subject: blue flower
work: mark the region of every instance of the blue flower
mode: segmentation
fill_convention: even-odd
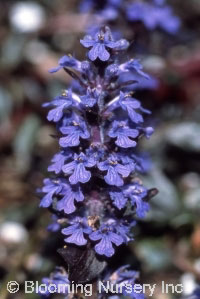
[[[154,14],[157,16],[158,16],[158,21],[161,28],[167,32],[171,34],[175,34],[179,29],[181,24],[180,18],[174,15],[170,6],[166,5],[164,6],[159,8],[158,6],[157,11],[158,12]]]
[[[97,142],[98,143],[92,143],[90,147],[87,150],[86,148],[86,153],[88,157],[93,158],[96,162],[97,164],[105,155],[105,148],[103,148],[101,144]]]
[[[157,5],[164,5],[166,2],[166,0],[153,0],[153,2]]]
[[[119,73],[119,68],[118,64],[112,64],[108,66],[105,71],[105,78],[108,80],[112,79],[112,78],[117,76]]]
[[[135,227],[136,222],[134,221],[129,222],[126,220],[123,219],[119,221],[115,221],[117,222],[113,224],[114,226],[115,231],[123,238],[124,242],[124,243],[128,244],[127,243],[134,240],[133,237],[130,237],[131,231],[131,229],[134,225]]]
[[[67,67],[71,67],[75,69],[79,70],[81,66],[81,62],[77,60],[73,57],[70,55],[66,55],[61,58],[60,58],[59,62],[59,66],[51,69],[50,68],[49,72],[52,73],[56,72],[63,68]]]
[[[89,87],[88,86],[86,95],[82,96],[81,97],[81,102],[87,107],[93,107],[98,101],[98,99],[100,95],[99,90],[98,92],[96,88],[92,89]]]
[[[111,199],[114,205],[120,210],[125,207],[126,204],[128,199],[129,198],[125,197],[121,189],[117,189],[117,188],[109,192],[110,196]]]
[[[87,156],[83,153],[78,154],[80,155],[75,154],[74,157],[74,161],[70,162],[71,163],[65,164],[62,168],[63,172],[69,175],[70,174],[69,180],[71,184],[77,184],[78,182],[85,183],[89,181],[91,177],[91,172],[85,169],[87,168],[84,167],[88,167],[90,168],[94,166],[95,166],[96,162],[94,158],[92,157],[85,157]]]
[[[119,104],[124,111],[127,111],[130,118],[134,123],[139,123],[143,122],[143,118],[141,114],[138,113],[134,110],[138,109],[141,109],[141,105],[139,101],[133,98],[132,97],[130,94],[126,94],[122,92],[120,92]]]
[[[127,168],[128,166],[131,172],[134,171],[135,171],[136,167],[136,163],[134,159],[133,160],[129,154],[126,154],[126,152],[120,152],[119,154],[118,152],[118,157],[122,163],[122,164],[127,166]]]
[[[77,245],[80,246],[86,245],[87,241],[84,236],[84,234],[89,234],[93,231],[92,230],[88,225],[87,221],[85,218],[77,217],[70,222],[71,225],[66,228],[62,229],[62,233],[67,236],[70,236],[65,239],[66,244],[67,243],[72,243]]]
[[[131,171],[129,167],[127,165],[123,165],[119,163],[118,162],[118,158],[114,155],[110,155],[106,161],[100,162],[97,164],[98,168],[102,171],[107,171],[107,173],[105,177],[104,175],[105,182],[110,185],[122,186],[124,183],[122,177],[128,177]]]
[[[143,153],[143,154],[138,155],[131,153],[131,157],[135,162],[135,169],[139,172],[143,174],[148,172],[150,170],[151,166],[152,166],[151,161],[148,155]]]
[[[118,45],[118,43],[112,40],[112,37],[110,32],[107,28],[105,32],[105,33],[101,30],[102,31],[96,33],[94,37],[94,39],[92,36],[88,35],[85,36],[83,40],[80,41],[83,46],[87,48],[91,48],[92,49],[88,52],[88,56],[90,60],[94,61],[98,58],[102,61],[106,61],[110,58],[110,54],[106,48],[113,49],[117,47]]]
[[[133,283],[138,277],[139,273],[137,271],[129,270],[127,269],[131,266],[127,265],[124,265],[119,268],[113,273],[108,277],[108,280],[112,282],[113,284],[123,282],[124,280],[131,279]]]
[[[107,0],[106,3],[105,8],[100,12],[99,13],[102,18],[107,21],[111,21],[115,20],[118,16],[119,14],[119,10],[122,3],[121,0]]]
[[[191,294],[184,298],[187,299],[199,299],[200,297],[200,287],[198,284],[196,287],[195,285],[195,289],[191,292],[193,293]]]
[[[79,202],[83,201],[84,200],[84,196],[79,185],[74,185],[72,186],[66,183],[63,188],[61,194],[62,195],[64,195],[61,200],[58,201],[57,205],[57,209],[58,211],[62,211],[63,210],[66,214],[70,214],[74,212],[76,209],[74,202],[74,201]]]
[[[137,143],[133,140],[129,138],[135,138],[137,137],[139,133],[138,130],[132,129],[127,125],[127,121],[113,121],[113,122],[109,131],[108,130],[108,135],[112,138],[117,138],[115,142],[116,145],[123,148],[135,147]]]
[[[63,164],[64,166],[65,161],[72,157],[73,153],[68,149],[66,150],[64,152],[64,150],[54,155],[53,159],[50,161],[54,163],[52,164],[48,167],[48,171],[51,172],[55,172],[57,174],[61,172],[62,170]]]
[[[86,124],[85,121],[81,120],[81,118],[80,117],[78,121],[74,120],[72,121],[71,125],[63,127],[60,128],[60,130],[64,135],[68,135],[65,137],[60,138],[59,143],[61,147],[71,147],[78,146],[80,143],[80,137],[84,139],[88,139],[90,137],[90,133],[89,132]]]
[[[127,265],[121,267],[113,273],[112,273],[108,279],[113,284],[120,284],[124,285],[123,289],[122,287],[122,292],[124,296],[128,296],[129,298],[140,299],[145,299],[145,298],[144,294],[136,292],[135,293],[134,286],[136,279],[138,279],[139,275],[139,273],[135,271],[129,270],[128,271],[129,265]],[[127,289],[125,286],[128,285],[128,284],[132,286],[132,290],[131,294],[129,290],[127,293]]]
[[[134,90],[142,90],[146,89],[153,90],[157,89],[159,85],[159,81],[157,80],[155,76],[151,75],[147,81],[147,78],[143,76],[142,76],[139,74],[133,69],[127,70],[123,70],[123,72],[120,71],[120,75],[119,80],[118,79],[119,84],[123,86],[125,82],[129,81],[136,82],[126,86],[126,92],[128,92]],[[123,65],[119,66],[122,67],[122,66]]]
[[[110,196],[111,199],[113,203],[119,210],[125,207],[126,204],[129,198],[132,205],[135,209],[138,217],[143,218],[145,215],[149,210],[149,205],[146,201],[142,200],[147,196],[147,189],[139,183],[138,182],[134,182],[134,183],[119,189],[120,188],[114,188],[109,192]]]
[[[152,127],[140,128],[139,127],[136,129],[140,129],[140,131],[144,134],[147,139],[149,139],[154,132],[154,129]]]
[[[48,208],[52,203],[54,194],[55,195],[57,195],[61,192],[62,188],[61,180],[57,179],[58,180],[53,180],[46,178],[48,179],[44,179],[44,186],[41,190],[43,191],[41,192],[47,193],[42,199],[40,203],[40,207]]]
[[[108,225],[102,225],[99,230],[92,232],[89,236],[89,238],[93,241],[100,241],[99,243],[95,245],[95,250],[98,254],[108,256],[106,257],[111,257],[114,253],[115,251],[113,247],[113,243],[114,244],[117,246],[121,245],[124,241],[122,237],[113,231],[113,227]]]
[[[122,70],[128,70],[134,72],[136,72],[143,77],[147,79],[149,79],[150,78],[148,74],[142,71],[143,67],[140,63],[139,60],[135,59],[132,59],[127,62],[119,66],[121,67],[118,67]]]
[[[61,226],[58,222],[58,218],[59,219],[56,215],[53,214],[51,218],[52,218],[52,223],[51,223],[48,225],[47,230],[51,232],[56,232],[60,230]]]
[[[159,26],[160,27],[169,33],[176,33],[180,26],[180,20],[177,16],[173,15],[171,7],[167,6],[168,5],[161,6],[162,3],[156,3],[154,4],[136,1],[127,6],[127,10],[126,11],[128,20],[133,21],[142,21],[147,28],[151,30],[152,30]]]
[[[52,295],[52,293],[55,293],[55,289],[54,284],[56,287],[58,295],[59,294],[63,294],[67,295],[68,293],[68,288],[65,287],[65,285],[70,285],[70,280],[69,282],[68,276],[64,269],[65,268],[57,267],[53,273],[51,273],[50,278],[46,277],[42,279],[42,284],[46,284],[47,288],[48,287],[46,292],[42,291],[42,287],[40,290],[39,294],[45,297],[48,297]],[[62,288],[61,289],[61,284],[64,287]],[[51,286],[52,284],[52,290],[51,288],[50,284]]]
[[[80,11],[83,13],[87,13],[91,10],[93,9],[94,4],[93,0],[82,0],[80,6]]]
[[[72,93],[70,89],[66,94],[64,92],[62,96],[60,96],[56,97],[52,102],[44,104],[43,107],[52,106],[53,106],[57,107],[49,111],[48,116],[47,114],[47,119],[50,121],[58,122],[62,117],[63,115],[63,110],[71,107],[73,102],[72,95]]]
[[[115,7],[109,6],[107,5],[99,14],[103,19],[107,21],[111,21],[115,20],[118,16],[118,11]]]
[[[149,203],[143,200],[147,195],[147,189],[143,186],[140,184],[136,182],[136,183],[131,184],[124,189],[123,192],[124,196],[130,198],[131,203],[136,209],[136,213],[138,217],[143,218],[149,210]]]

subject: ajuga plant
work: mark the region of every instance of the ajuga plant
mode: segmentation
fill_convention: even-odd
[[[134,90],[130,91],[129,86],[136,82],[131,80],[125,81],[122,76],[127,73],[137,73],[148,80],[148,76],[142,69],[140,62],[136,59],[124,60],[126,50],[130,44],[126,39],[114,40],[109,27],[103,27],[94,36],[86,35],[80,42],[83,47],[88,49],[86,61],[80,61],[70,55],[62,57],[59,61],[59,66],[49,71],[53,73],[62,69],[77,82],[50,102],[43,105],[49,109],[47,120],[55,123],[58,132],[59,152],[55,154],[48,169],[49,177],[44,180],[44,185],[41,190],[44,195],[41,199],[40,207],[48,208],[53,214],[54,222],[49,228],[62,233],[64,247],[57,250],[64,259],[64,267],[58,268],[51,274],[50,278],[45,278],[43,282],[48,286],[62,284],[70,285],[71,289],[67,288],[60,291],[67,298],[82,298],[80,284],[76,291],[74,284],[78,283],[84,285],[90,282],[92,286],[93,298],[120,298],[121,294],[135,298],[145,298],[141,291],[137,293],[133,289],[129,290],[124,286],[119,292],[113,289],[117,284],[122,285],[128,283],[133,286],[138,277],[138,273],[129,269],[127,265],[121,267],[112,272],[109,266],[109,260],[115,253],[119,246],[133,240],[131,230],[139,218],[143,218],[149,209],[149,198],[156,193],[154,189],[148,190],[142,183],[139,174],[145,172],[147,165],[145,160],[137,151],[137,144],[141,138],[149,138],[153,132],[153,128],[148,125],[150,111],[144,108],[139,100],[134,98]],[[99,293],[97,286],[99,281],[110,282],[112,285],[109,290],[104,288]],[[49,287],[43,296],[51,295]]]

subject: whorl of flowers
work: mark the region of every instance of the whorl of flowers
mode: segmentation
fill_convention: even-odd
[[[135,219],[144,217],[149,208],[149,192],[138,177],[138,173],[146,171],[146,162],[137,152],[136,148],[140,138],[144,137],[149,138],[153,132],[153,128],[147,125],[147,117],[151,112],[142,106],[140,101],[134,98],[134,92],[128,89],[135,81],[123,81],[122,78],[125,73],[135,73],[148,79],[148,75],[142,71],[142,67],[138,60],[121,61],[123,52],[128,48],[129,42],[123,39],[115,41],[108,27],[104,27],[94,36],[85,36],[80,42],[88,51],[87,56],[90,60],[80,61],[71,56],[64,56],[59,61],[59,66],[50,70],[51,73],[63,69],[77,81],[67,90],[48,103],[43,105],[49,109],[47,117],[49,121],[54,122],[58,131],[60,150],[53,158],[48,170],[51,178],[45,178],[42,190],[44,194],[40,204],[41,207],[48,208],[53,212],[55,223],[48,227],[55,231],[60,229],[67,246],[71,244],[83,248],[92,248],[96,255],[106,258],[113,256],[118,246],[132,240],[131,229],[135,224]]]

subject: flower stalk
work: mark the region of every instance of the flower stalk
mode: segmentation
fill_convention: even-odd
[[[134,93],[129,89],[135,81],[130,78],[136,73],[148,80],[148,75],[142,71],[142,67],[138,60],[123,61],[122,55],[129,45],[128,41],[123,39],[115,41],[109,28],[105,26],[93,36],[86,35],[80,42],[88,51],[87,56],[90,60],[80,61],[71,56],[65,56],[60,59],[58,67],[52,69],[51,72],[56,72],[63,68],[77,82],[72,84],[71,88],[44,106],[50,109],[47,116],[48,120],[54,122],[58,131],[60,150],[53,158],[48,170],[50,174],[50,178],[45,179],[42,191],[44,195],[41,200],[40,206],[51,210],[54,216],[55,226],[51,226],[54,230],[61,230],[65,245],[58,251],[64,259],[69,271],[61,278],[66,282],[86,283],[91,282],[96,285],[99,280],[106,280],[114,283],[125,282],[134,284],[138,276],[137,272],[129,270],[127,266],[121,267],[113,273],[107,265],[119,246],[133,240],[132,229],[138,218],[144,218],[149,209],[149,200],[153,191],[147,189],[139,178],[139,173],[145,173],[148,163],[141,157],[136,148],[140,138],[144,137],[149,138],[153,132],[153,128],[148,125],[148,118],[151,112],[141,106],[141,102],[133,97]],[[53,281],[57,284],[61,275],[57,270],[52,276],[51,280],[45,280],[48,285]],[[112,294],[98,293],[95,298],[111,298]],[[140,297],[133,291],[129,296],[133,298],[145,298],[140,293]],[[129,80],[124,81],[123,74],[129,74]],[[127,289],[123,288],[123,295],[128,296]],[[71,298],[69,293],[65,293],[66,298]]]

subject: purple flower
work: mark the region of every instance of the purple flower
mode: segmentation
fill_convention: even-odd
[[[80,155],[75,154],[74,157],[74,161],[71,162],[66,164],[62,167],[63,172],[69,175],[70,174],[69,180],[71,184],[77,184],[78,182],[85,183],[89,181],[91,177],[91,172],[86,170],[85,166],[86,167],[90,168],[94,166],[95,166],[96,162],[94,158],[92,157],[85,157],[87,156],[83,153],[78,154]]]
[[[61,172],[62,170],[63,164],[64,166],[65,161],[72,157],[72,152],[68,149],[66,150],[64,152],[64,150],[54,155],[53,159],[50,161],[54,163],[52,164],[48,167],[48,171],[51,172],[55,172],[57,174]]]
[[[138,109],[141,109],[141,105],[139,101],[133,98],[132,97],[130,94],[126,94],[122,92],[120,92],[119,104],[124,111],[127,111],[130,118],[134,123],[138,123],[143,122],[143,118],[141,114],[138,113],[134,110]]]
[[[115,142],[116,145],[123,148],[135,147],[137,143],[133,140],[129,138],[135,138],[137,137],[139,133],[138,130],[132,129],[127,125],[127,121],[113,121],[113,122],[109,131],[108,130],[108,135],[112,138],[117,138]]]
[[[90,60],[94,61],[98,58],[102,61],[106,61],[110,58],[110,54],[107,49],[107,48],[112,49],[117,48],[115,47],[119,46],[119,43],[112,40],[112,37],[110,32],[111,31],[106,28],[105,33],[101,30],[101,31],[96,33],[94,37],[94,39],[92,36],[88,35],[85,36],[83,40],[80,41],[83,46],[87,48],[91,48],[92,49],[88,52],[88,56]]]
[[[160,27],[169,33],[176,33],[180,26],[180,22],[179,18],[174,15],[173,15],[171,7],[167,6],[168,5],[161,6],[162,3],[156,3],[154,4],[136,1],[127,6],[127,10],[126,11],[128,20],[133,21],[142,21],[147,28],[153,31],[156,27]],[[160,4],[158,5],[155,4]]]
[[[86,124],[85,121],[81,120],[81,118],[80,117],[78,121],[74,120],[72,121],[71,125],[63,127],[60,128],[60,130],[64,135],[68,135],[65,137],[60,138],[59,143],[61,147],[71,147],[78,146],[80,143],[80,137],[84,139],[88,139],[90,137],[90,133],[89,132]]]
[[[83,13],[87,13],[93,8],[94,4],[93,0],[82,0],[80,6],[80,11]]]
[[[107,21],[111,21],[115,20],[118,16],[118,10],[114,7],[110,6],[106,6],[105,9],[102,10],[99,15],[105,20]]]
[[[56,215],[53,214],[51,218],[52,218],[52,223],[49,224],[47,228],[48,231],[53,232],[58,232],[56,231],[60,230],[61,226],[58,222],[58,218],[59,219]]]
[[[83,96],[81,96],[81,102],[87,107],[93,107],[97,102],[100,95],[100,93],[96,88],[92,89],[89,86],[87,89],[87,94]]]
[[[46,194],[42,199],[40,203],[40,207],[48,208],[52,203],[54,194],[55,195],[57,195],[61,192],[62,188],[61,180],[59,179],[55,180],[47,179],[49,178],[45,179],[44,180],[44,187],[42,188],[42,192],[46,193]]]
[[[165,7],[158,7],[156,11],[155,12],[155,19],[157,19],[157,22],[162,29],[171,34],[175,34],[179,29],[181,24],[180,20],[177,16],[173,15],[171,7],[167,6],[163,6]]]
[[[127,165],[123,165],[119,163],[118,162],[118,158],[115,156],[117,155],[110,155],[106,161],[100,162],[97,164],[98,168],[102,171],[107,171],[106,177],[105,175],[104,178],[106,182],[106,183],[110,185],[121,186],[124,184],[122,177],[128,177],[131,171],[129,167]]]
[[[128,271],[129,266],[127,265],[121,267],[113,273],[112,274],[108,279],[109,280],[110,280],[112,284],[123,284],[125,285],[122,289],[122,292],[124,296],[127,296],[131,298],[138,299],[145,299],[145,298],[144,294],[136,292],[135,293],[134,286],[135,282],[139,275],[139,273],[135,271],[129,270]],[[132,291],[130,294],[130,291],[127,292],[127,288],[125,286],[128,285],[129,283],[132,287]]]
[[[135,167],[137,171],[143,174],[148,172],[150,169],[152,165],[151,164],[151,160],[150,160],[148,155],[146,154],[138,155],[131,153],[131,157],[135,162]]]
[[[119,73],[119,68],[118,64],[112,64],[108,66],[105,71],[105,78],[108,80],[112,79],[112,78],[117,76]]]
[[[52,73],[56,72],[63,68],[67,67],[71,67],[75,69],[79,70],[81,66],[81,62],[77,60],[73,57],[70,55],[66,55],[61,58],[60,58],[59,62],[59,66],[51,69],[50,68],[49,72]]]
[[[123,238],[124,242],[124,243],[128,244],[127,243],[134,240],[133,238],[129,236],[132,227],[135,226],[135,221],[133,221],[130,223],[126,222],[128,221],[121,220],[121,221],[116,222],[116,224],[114,224],[115,231]]]
[[[152,127],[148,127],[144,128],[137,127],[137,129],[138,129],[144,134],[147,139],[149,139],[154,132],[154,129]]]
[[[63,210],[66,214],[70,214],[74,212],[76,209],[74,202],[74,201],[79,202],[83,201],[84,200],[84,196],[79,185],[74,185],[72,186],[66,183],[65,185],[64,183],[64,187],[62,190],[61,195],[64,195],[61,200],[58,201],[57,206],[58,211],[62,211]]]
[[[112,282],[113,284],[123,282],[124,280],[131,279],[133,283],[138,277],[139,273],[135,271],[129,270],[127,269],[131,266],[127,265],[124,265],[119,268],[113,273],[108,278],[108,280]]]
[[[117,189],[117,188],[109,192],[110,196],[111,199],[114,205],[120,210],[125,207],[126,204],[128,199],[129,198],[125,197],[121,189]]]
[[[87,221],[85,218],[77,217],[69,223],[72,224],[66,228],[62,229],[62,233],[67,236],[70,236],[65,239],[66,244],[67,243],[71,243],[75,244],[79,246],[85,245],[87,242],[87,241],[84,236],[84,234],[89,234],[93,231],[92,230],[88,225]]]
[[[136,213],[138,217],[143,218],[149,210],[149,203],[143,200],[147,195],[147,190],[145,187],[138,183],[133,183],[135,184],[131,184],[128,186],[123,191],[123,193],[125,197],[130,198],[131,204],[136,207]]]
[[[130,199],[132,206],[136,209],[136,213],[138,217],[143,218],[145,215],[149,210],[149,204],[143,200],[147,195],[147,189],[143,186],[140,184],[136,182],[136,183],[131,184],[120,189],[118,188],[113,189],[109,192],[110,196],[111,199],[113,203],[119,210],[125,207],[126,203],[127,203],[128,199]]]
[[[167,0],[153,0],[156,5],[164,5],[166,1]]]
[[[105,150],[102,146],[101,144],[97,143],[92,143],[90,147],[87,150],[86,148],[86,153],[88,157],[92,157],[96,162],[97,164],[105,155]]]
[[[120,6],[121,6],[123,1],[121,0],[109,0],[107,1],[109,5],[112,5],[116,7],[120,8]]]
[[[122,237],[113,231],[113,227],[108,225],[102,225],[99,230],[92,232],[89,236],[89,238],[93,241],[101,241],[96,245],[95,246],[95,250],[98,254],[108,256],[106,257],[111,257],[114,253],[115,251],[113,247],[113,243],[114,244],[117,246],[121,245],[124,241]]]
[[[151,75],[148,80],[143,76],[142,76],[132,69],[133,70],[128,70],[121,72],[120,71],[119,84],[123,85],[125,83],[123,82],[131,81],[135,81],[135,83],[133,83],[127,86],[126,91],[127,92],[134,90],[141,90],[148,89],[153,90],[157,89],[159,85],[159,81],[158,80],[155,76]]]
[[[63,115],[63,110],[68,108],[72,106],[73,101],[72,97],[72,93],[70,89],[66,94],[64,94],[61,96],[56,97],[52,102],[44,104],[43,107],[51,106],[55,106],[56,108],[50,110],[47,116],[47,119],[50,121],[58,122],[62,117]]]
[[[140,63],[139,60],[135,59],[131,59],[131,60],[121,65],[119,68],[124,71],[125,70],[127,70],[138,73],[138,74],[147,79],[149,79],[150,78],[148,74],[142,71],[143,67]]]
[[[127,166],[127,168],[128,166],[131,172],[134,171],[135,171],[136,165],[136,161],[135,163],[134,159],[131,158],[130,155],[129,155],[124,152],[120,152],[122,153],[118,153],[118,157],[122,163],[122,164]]]
[[[191,294],[184,298],[187,299],[199,299],[200,297],[200,286],[198,285],[196,285],[194,290],[193,290],[192,294]]]
[[[69,289],[64,286],[66,285],[70,285],[70,281],[68,280],[68,276],[64,269],[62,268],[56,267],[55,271],[52,273],[51,274],[50,278],[45,277],[45,278],[42,279],[42,284],[46,284],[48,288],[46,292],[41,290],[43,289],[41,287],[40,291],[40,295],[47,297],[51,296],[52,293],[55,293],[55,289],[54,284],[56,287],[57,293],[60,294],[60,293],[63,294],[67,295],[68,294],[67,290]],[[61,284],[64,287],[62,288],[61,289]],[[52,290],[51,288],[50,284],[51,286],[52,284]]]

